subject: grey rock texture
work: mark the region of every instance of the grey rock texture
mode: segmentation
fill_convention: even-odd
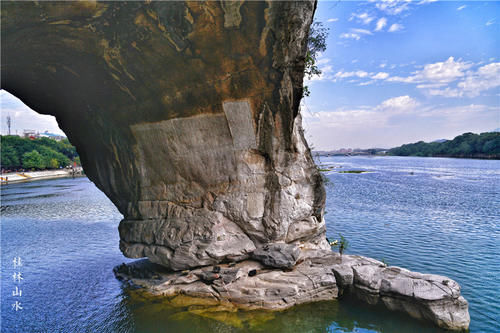
[[[277,243],[272,244],[267,244],[259,247],[253,251],[252,256],[253,259],[262,262],[265,266],[277,268],[292,268],[296,263],[299,258],[300,252],[299,247],[293,244]]]
[[[391,310],[404,312],[415,318],[432,322],[440,327],[452,330],[464,330],[468,328],[470,321],[467,302],[460,294],[460,286],[454,281],[442,276],[413,272],[397,267],[388,267],[380,261],[356,255],[341,255],[327,250],[301,249],[296,266],[291,269],[275,269],[256,261],[247,260],[231,265],[224,264],[216,269],[210,266],[184,272],[166,272],[162,267],[145,260],[114,268],[118,278],[143,287],[147,292],[157,295],[173,297],[180,295],[192,297],[179,304],[187,307],[192,302],[200,303],[200,298],[213,303],[223,304],[226,311],[228,308],[281,310],[302,303],[336,299],[345,294],[353,295],[371,304],[381,303]]]
[[[66,1],[2,1],[1,20],[1,85],[35,111],[54,116],[78,151],[86,174],[113,202],[124,216],[119,228],[121,251],[130,258],[149,257],[148,268],[124,266],[116,270],[117,276],[130,279],[158,295],[185,295],[231,304],[235,307],[281,309],[301,303],[336,298],[340,293],[352,291],[370,302],[382,302],[390,308],[402,309],[415,317],[428,319],[443,327],[458,328],[468,324],[467,302],[460,296],[458,285],[444,278],[383,267],[380,262],[353,256],[338,257],[330,252],[325,237],[324,207],[325,193],[320,173],[315,166],[303,134],[299,106],[302,95],[307,36],[316,5],[314,0],[304,1]],[[268,254],[261,251],[268,244],[283,244]],[[220,271],[209,269],[201,267],[220,264]],[[296,247],[303,249],[297,259]],[[247,260],[252,256],[263,262]],[[179,271],[191,269],[186,275]]]
[[[311,1],[96,1],[64,2],[48,1],[2,2],[1,29],[2,88],[12,93],[33,109],[41,113],[54,115],[80,155],[86,174],[116,205],[124,217],[119,227],[121,251],[130,258],[148,257],[152,261],[174,270],[181,270],[224,262],[245,260],[256,248],[269,243],[291,243],[326,249],[324,215],[325,191],[302,132],[299,104],[301,99],[307,36],[316,4]]]

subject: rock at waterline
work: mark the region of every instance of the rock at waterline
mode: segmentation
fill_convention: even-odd
[[[158,296],[166,296],[185,295],[208,300],[212,303],[223,304],[226,311],[228,307],[235,309],[257,309],[280,310],[299,304],[317,301],[338,299],[342,294],[349,293],[370,304],[382,304],[390,310],[405,312],[414,318],[431,322],[440,327],[452,330],[463,330],[468,328],[470,321],[467,301],[460,295],[460,286],[454,280],[438,275],[417,273],[398,267],[389,267],[377,260],[355,255],[343,255],[327,250],[300,250],[297,262],[292,268],[272,268],[267,264],[251,260],[246,260],[232,265],[220,264],[220,271],[216,274],[213,266],[195,269],[186,274],[179,272],[156,272],[162,279],[141,278],[153,274],[159,267],[146,260],[137,261],[115,269],[115,275],[119,278],[143,287],[145,291]],[[131,269],[124,266],[135,267]],[[138,273],[145,271],[151,273]]]

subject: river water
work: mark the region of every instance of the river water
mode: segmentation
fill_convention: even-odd
[[[214,313],[198,313],[185,308],[173,308],[156,299],[147,298],[139,291],[123,285],[113,277],[112,267],[128,261],[119,251],[117,226],[122,216],[105,196],[86,178],[49,180],[2,186],[1,251],[1,332],[336,332],[441,332],[439,330],[398,313],[389,312],[380,307],[368,306],[349,299],[304,305],[279,313],[258,312]],[[500,161],[433,158],[411,158],[321,157],[321,164],[336,167],[325,175],[328,179],[326,216],[328,237],[334,239],[341,233],[349,240],[350,246],[346,252],[360,254],[384,260],[389,264],[423,272],[447,275],[461,284],[463,294],[470,303],[471,332],[500,332],[500,302],[499,214],[500,210]],[[338,171],[362,170],[370,172],[355,174]],[[22,266],[14,265],[14,258],[20,258]],[[23,294],[15,296],[16,289]]]

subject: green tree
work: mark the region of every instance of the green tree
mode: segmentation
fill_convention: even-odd
[[[43,157],[38,151],[34,150],[26,153],[23,155],[23,159],[22,164],[24,168],[29,169],[43,169],[47,166],[44,163]]]
[[[307,77],[309,79],[316,75],[320,75],[322,73],[317,64],[317,57],[320,52],[324,52],[326,49],[326,40],[329,33],[329,29],[324,27],[321,22],[313,22],[310,28],[307,43],[307,51],[305,61],[305,68],[304,73]],[[303,96],[310,96],[310,91],[308,86],[303,86]]]
[[[2,168],[9,168],[18,167],[19,165],[19,159],[16,151],[13,147],[5,145],[4,147],[2,144],[1,151],[1,155],[0,160]]]
[[[48,165],[49,167],[54,169],[59,168],[59,161],[57,159],[53,158],[50,161],[49,165]]]
[[[488,132],[479,134],[469,133],[465,133],[445,142],[436,142],[426,143],[421,141],[416,143],[403,145],[389,150],[389,155],[404,156],[438,156],[461,157],[470,157],[491,158],[500,159],[500,132]]]

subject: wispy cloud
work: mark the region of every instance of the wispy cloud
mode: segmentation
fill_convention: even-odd
[[[409,9],[409,6],[411,2],[411,0],[382,0],[376,3],[376,7],[380,10],[390,15],[397,15]]]
[[[456,87],[447,87],[444,89],[432,89],[427,92],[431,95],[449,97],[461,97],[465,96],[470,97],[474,97],[478,96],[483,92],[491,89],[500,87],[500,63],[492,63],[478,68],[477,71],[469,71],[461,81],[457,83]]]
[[[412,110],[420,104],[419,102],[418,102],[413,98],[407,95],[403,95],[405,96],[401,96],[388,99],[382,102],[376,109],[395,111],[405,111]]]
[[[360,40],[363,35],[370,35],[374,34],[370,31],[366,29],[352,28],[349,32],[340,34],[340,38],[349,39]]]
[[[488,130],[484,124],[497,121],[500,107],[477,104],[460,105],[451,107],[439,105],[427,105],[408,95],[404,95],[387,99],[374,106],[355,106],[347,108],[340,108],[311,113],[307,111],[303,113],[304,124],[308,139],[314,142],[315,147],[326,150],[345,147],[359,148],[387,147],[387,148],[421,140],[430,141],[440,138],[451,138],[462,133],[471,131],[478,132]]]
[[[388,78],[389,77],[389,73],[383,72],[378,72],[378,73],[372,76],[371,78],[377,80],[384,80]]]
[[[426,4],[436,2],[439,0],[423,0],[419,2],[418,1],[418,5]]]
[[[326,21],[328,22],[336,22],[340,19],[336,18],[331,18]]]
[[[460,6],[456,9],[459,11],[460,11],[466,8],[468,6],[465,5],[461,5],[463,6]]]
[[[379,31],[383,29],[387,24],[387,19],[384,17],[381,18],[377,21],[375,31]]]
[[[372,84],[376,82],[395,82],[400,83],[415,84],[416,88],[431,96],[454,97],[476,97],[489,90],[500,87],[500,62],[494,62],[479,67],[479,64],[464,61],[460,59],[456,60],[453,56],[444,61],[426,64],[419,70],[413,72],[408,76],[392,76],[387,72],[368,72],[363,70],[347,71],[338,71],[329,77],[334,82],[348,78],[356,78],[359,86],[364,86]],[[386,64],[382,64],[381,67],[386,67]],[[389,67],[393,70],[393,65]]]
[[[363,35],[372,35],[372,32],[366,29],[353,28],[352,30],[351,28],[351,32],[357,33]]]
[[[317,60],[316,64],[319,66],[324,65],[330,62],[331,60],[332,59],[321,57]]]
[[[491,19],[489,20],[484,24],[487,26],[493,25],[495,23],[495,19]]]
[[[368,72],[359,70],[360,71],[346,72],[340,71],[335,74],[335,78],[348,78],[353,77],[364,78],[369,76],[369,74]]]
[[[350,18],[349,21],[355,20],[365,25],[367,25],[376,18],[374,18],[374,17],[369,14],[365,12],[363,13],[358,14],[356,13],[352,13]]]
[[[395,32],[403,29],[403,25],[395,23],[396,24],[392,24],[388,30],[390,32]]]
[[[351,33],[342,33],[341,35],[340,33],[340,38],[346,39],[350,39],[359,40],[361,39],[361,36],[359,34]]]

